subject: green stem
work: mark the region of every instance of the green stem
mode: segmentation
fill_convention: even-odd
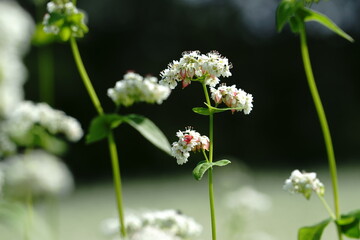
[[[308,83],[310,90],[315,106],[320,123],[323,134],[324,139],[327,153],[330,172],[332,182],[333,194],[334,201],[335,215],[336,219],[340,219],[339,195],[338,190],[337,170],[335,157],[332,142],[331,136],[329,128],[323,106],[318,92],[313,73],[311,65],[307,43],[306,36],[305,24],[303,22],[300,26],[300,30],[301,50],[304,66],[305,71],[307,78]],[[341,233],[338,227],[339,239],[342,239]]]
[[[121,235],[126,238],[126,230],[125,225],[123,208],[122,193],[122,185],[121,180],[120,167],[118,161],[118,153],[113,134],[111,131],[108,138],[108,141],[109,149],[110,153],[112,162],[112,166],[114,179],[115,190],[117,198],[117,207],[119,216],[120,228]]]
[[[209,190],[210,210],[211,218],[212,236],[212,240],[216,240],[216,226],[215,205],[214,200],[213,179],[213,170],[211,167],[208,172],[208,186]],[[210,142],[209,151],[209,163],[213,162],[213,153],[214,139],[213,135],[214,119],[214,115],[211,108],[211,104],[207,88],[205,83],[201,81],[203,88],[204,92],[207,104],[208,104],[210,114],[209,117],[209,138]]]
[[[39,91],[40,101],[48,103],[48,104],[53,106],[54,104],[54,64],[52,50],[49,45],[44,47],[42,47],[38,48],[38,65],[39,87]]]
[[[336,216],[335,215],[329,206],[324,197],[318,194],[317,195],[321,201],[327,211],[332,219],[335,220],[336,220]]]
[[[122,196],[121,179],[119,163],[116,144],[114,138],[112,131],[108,137],[108,142],[113,171],[114,185],[116,196],[120,227],[120,233],[122,237],[126,237],[126,233],[123,206]],[[88,75],[82,61],[77,45],[76,40],[73,38],[70,39],[71,46],[75,61],[84,84],[92,101],[93,104],[99,115],[103,115],[104,113],[102,107]]]
[[[87,91],[90,96],[92,102],[99,115],[101,115],[104,113],[102,107],[88,75],[85,68],[79,51],[78,48],[75,38],[71,37],[73,38],[70,38],[70,42],[72,50],[77,67],[82,79]]]

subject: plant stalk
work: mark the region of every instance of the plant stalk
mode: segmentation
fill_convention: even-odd
[[[215,206],[214,199],[213,178],[213,171],[212,166],[208,171],[208,187],[209,191],[210,209],[211,220],[212,234],[212,240],[216,240],[216,225]],[[206,100],[209,110],[210,113],[209,118],[209,138],[210,142],[209,151],[209,163],[213,162],[213,153],[214,139],[213,135],[214,119],[214,114],[210,108],[211,104],[208,92],[206,86],[205,82],[201,82],[202,84]]]
[[[327,153],[328,159],[329,168],[332,182],[333,194],[335,214],[336,219],[340,219],[339,194],[338,189],[337,170],[335,156],[331,136],[328,124],[323,106],[318,92],[313,73],[310,59],[309,54],[306,36],[305,24],[303,22],[300,27],[300,40],[302,57],[305,71],[308,83],[310,90],[320,123],[323,135]],[[337,229],[340,240],[343,239],[339,227]]]
[[[126,237],[127,233],[126,233],[123,207],[122,194],[122,188],[120,171],[117,148],[114,139],[113,133],[111,132],[108,137],[108,143],[113,171],[114,185],[116,196],[120,227],[120,234],[122,237]],[[93,104],[95,108],[99,115],[103,115],[104,113],[102,107],[88,75],[85,68],[81,58],[75,38],[71,37],[70,40],[71,46],[75,61],[84,84],[87,90]]]

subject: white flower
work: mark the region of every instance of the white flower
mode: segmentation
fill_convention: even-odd
[[[44,103],[40,103],[36,104],[30,101],[25,101],[18,105],[8,117],[4,123],[4,128],[8,135],[12,138],[16,139],[20,139],[27,135],[30,130],[35,126],[40,126],[46,130],[50,133],[54,135],[59,134],[64,134],[68,140],[73,141],[77,141],[83,136],[83,132],[79,123],[77,120],[67,115],[63,112],[52,108],[48,105]]]
[[[3,127],[1,123],[0,126],[0,158],[13,153],[16,152],[16,147],[15,143],[10,140],[8,135],[4,133]]]
[[[250,113],[253,107],[253,99],[252,95],[247,93],[241,89],[237,89],[235,85],[229,86],[227,86],[223,84],[216,89],[212,87],[210,89],[212,99],[214,100],[216,104],[224,103],[226,105],[230,108],[234,108],[231,112],[239,111],[243,111],[245,115]]]
[[[35,25],[30,15],[18,5],[16,1],[0,1],[0,52],[5,51],[9,51],[13,54],[18,56],[22,56],[28,49],[30,45],[30,41]]]
[[[168,65],[168,68],[164,70],[160,73],[161,79],[160,83],[169,86],[172,90],[177,86],[177,82],[182,82],[183,88],[189,85],[192,80],[202,80],[206,83],[204,84],[214,87],[221,81],[217,78],[221,76],[226,77],[232,76],[230,70],[232,67],[227,58],[221,56],[218,52],[214,51],[210,52],[207,54],[202,54],[198,51],[191,51],[187,52],[183,52],[182,57],[179,61],[174,61]]]
[[[229,193],[225,196],[225,202],[228,207],[232,209],[242,209],[254,211],[259,211],[259,212],[268,210],[271,206],[271,199],[266,195],[262,193],[257,191],[253,188],[248,186],[246,186],[233,192]]]
[[[294,170],[291,174],[290,178],[286,180],[284,186],[283,185],[284,190],[288,191],[291,193],[298,193],[302,194],[308,199],[310,198],[312,191],[316,192],[318,195],[323,196],[325,192],[325,190],[324,186],[316,176],[316,173],[308,173],[304,172],[302,173],[298,170]]]
[[[127,107],[132,105],[136,102],[140,102],[155,103],[160,104],[169,97],[171,91],[170,88],[162,85],[159,85],[156,77],[149,76],[144,78],[140,75],[134,72],[130,72],[124,75],[124,79],[117,82],[114,88],[108,89],[108,96],[118,105],[122,105]]]
[[[73,179],[71,174],[64,163],[56,157],[41,150],[37,150],[24,154],[16,155],[5,159],[3,168],[5,181],[4,186],[6,196],[23,199],[25,199],[30,193],[33,198],[40,198],[46,196],[62,196],[69,193],[73,188]]]
[[[126,221],[125,222],[129,240],[149,240],[154,239],[159,240],[163,240],[167,239],[172,240],[185,240],[194,239],[200,235],[202,231],[202,227],[196,221],[189,217],[179,213],[178,211],[172,210],[165,210],[161,211],[148,211],[141,214],[131,214],[126,216]],[[103,232],[107,235],[114,236],[119,232],[119,224],[118,219],[108,219],[102,223]]]
[[[196,132],[197,131],[190,129],[192,128],[188,128],[184,131],[178,131],[176,135],[179,138],[178,142],[174,142],[172,145],[171,153],[172,151],[172,156],[176,158],[179,165],[181,165],[187,162],[190,155],[189,151],[192,151],[209,150],[209,146],[210,142],[209,138],[206,136],[201,136],[200,133]]]

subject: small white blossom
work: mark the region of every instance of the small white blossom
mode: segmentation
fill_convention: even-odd
[[[69,193],[73,188],[73,179],[71,174],[65,164],[59,159],[53,155],[52,155],[40,150],[36,150],[28,153],[16,155],[5,159],[3,168],[4,176],[4,190],[6,196],[15,198],[24,199],[30,194],[34,198],[40,198],[46,196],[62,196]]]
[[[202,233],[202,227],[195,220],[174,210],[165,210],[161,211],[148,211],[137,215],[133,213],[126,216],[126,220],[125,222],[129,240],[168,240],[194,240]],[[119,229],[119,223],[117,218],[115,219],[107,219],[102,224],[102,229],[105,234],[109,236],[117,236]]]
[[[318,195],[323,196],[325,192],[325,190],[324,186],[316,176],[316,173],[308,173],[304,172],[302,173],[298,170],[294,170],[291,174],[290,178],[286,180],[284,186],[283,185],[284,190],[288,191],[291,193],[298,193],[302,194],[308,199],[310,198],[312,191],[316,192]]]
[[[108,89],[108,96],[118,105],[122,105],[127,107],[132,105],[136,102],[145,102],[153,104],[154,103],[160,104],[169,97],[171,91],[169,87],[158,84],[158,81],[156,77],[149,76],[144,78],[140,75],[133,72],[129,72],[124,75],[124,79],[117,82],[114,88]]]
[[[230,86],[222,85],[216,89],[211,87],[210,90],[212,99],[214,100],[216,104],[218,104],[223,103],[230,108],[234,108],[231,112],[239,111],[243,111],[245,115],[250,113],[253,107],[253,99],[252,95],[247,93],[241,89],[237,89],[235,85]]]
[[[190,155],[189,151],[192,151],[209,150],[209,146],[210,142],[209,138],[206,136],[201,136],[200,133],[196,132],[197,131],[190,129],[192,128],[188,128],[184,131],[178,131],[176,135],[179,139],[178,141],[173,143],[172,146],[171,153],[172,151],[172,156],[176,158],[179,165],[181,165],[187,162]]]
[[[55,135],[58,134],[64,134],[68,140],[73,141],[77,141],[83,136],[83,132],[79,123],[76,119],[66,115],[65,113],[59,110],[55,110],[48,105],[44,103],[40,103],[36,104],[30,101],[25,101],[18,105],[8,117],[4,123],[4,128],[7,134],[12,138],[16,139],[20,139],[27,135],[30,130],[35,126],[40,126],[47,130],[50,133]]]
[[[169,86],[172,90],[177,86],[177,82],[182,82],[183,88],[189,85],[192,80],[202,80],[206,83],[204,84],[214,87],[221,81],[217,78],[221,77],[219,76],[226,77],[232,76],[230,70],[232,67],[227,58],[221,56],[218,52],[214,51],[210,52],[207,54],[202,54],[198,51],[191,51],[187,52],[183,52],[182,57],[179,61],[174,61],[168,65],[168,68],[164,70],[160,73],[161,79],[160,83]]]

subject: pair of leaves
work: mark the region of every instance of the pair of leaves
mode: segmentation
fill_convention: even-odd
[[[341,216],[341,219],[335,222],[339,228],[341,232],[341,233],[350,238],[360,239],[358,238],[360,238],[360,210],[357,210]],[[331,219],[327,219],[315,225],[300,228],[298,234],[298,240],[320,240],[322,234],[324,230],[331,221],[334,221]]]
[[[137,115],[136,114],[124,115],[124,116],[116,114],[104,114],[93,119],[90,125],[89,132],[86,138],[86,142],[91,143],[99,141],[109,136],[109,135],[113,129],[117,128],[120,124],[125,123],[129,124],[131,126],[144,136],[145,138],[157,147],[170,155],[171,149],[170,144],[165,136],[159,128],[149,119],[143,116]]]
[[[207,171],[214,166],[218,166],[220,167],[228,165],[230,163],[232,163],[228,160],[224,159],[222,160],[221,160],[214,162],[203,161],[199,162],[197,166],[195,167],[193,171],[193,175],[196,180],[201,180],[201,179],[205,173]]]
[[[302,25],[306,22],[310,21],[314,21],[319,23],[340,36],[353,43],[353,38],[346,33],[340,28],[330,19],[325,15],[305,7],[303,2],[301,1],[282,0],[279,5],[277,9],[276,16],[276,23],[278,32],[280,32],[287,23],[289,23],[291,30],[295,33],[299,33]]]

